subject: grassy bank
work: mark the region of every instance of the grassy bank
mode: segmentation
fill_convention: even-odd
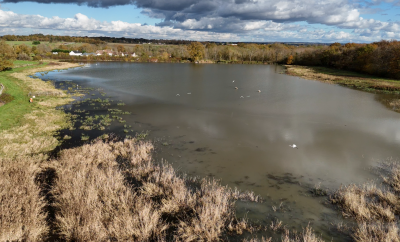
[[[316,80],[328,83],[334,84],[338,84],[344,86],[353,88],[365,91],[396,94],[400,94],[400,81],[398,80],[381,78],[349,71],[335,69],[331,68],[321,67],[297,66],[293,65],[286,65],[287,74],[300,77],[311,80]]]
[[[72,100],[70,96],[59,90],[55,89],[53,85],[49,82],[45,82],[39,79],[28,77],[37,72],[76,67],[79,64],[54,62],[52,63],[26,63],[24,62],[22,67],[15,68],[10,71],[0,72],[0,81],[5,87],[4,92],[9,94],[14,97],[14,100],[0,107],[0,156],[7,157],[49,151],[55,148],[58,142],[54,135],[56,131],[69,125],[68,120],[64,112],[55,109],[55,107],[66,104]],[[33,93],[37,96],[32,103],[29,102],[29,93]]]
[[[298,66],[292,65],[285,65],[287,74],[300,77],[305,79],[321,81],[322,82],[332,84],[338,84],[342,86],[373,93],[388,94],[392,96],[377,99],[390,109],[397,112],[400,112],[400,95],[400,81],[398,80],[381,78],[349,71],[334,69],[332,68],[320,67]]]

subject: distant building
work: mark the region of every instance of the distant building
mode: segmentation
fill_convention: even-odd
[[[135,52],[134,54],[133,52],[132,57],[137,57],[138,55],[137,56]]]
[[[96,55],[101,55],[105,54],[106,55],[113,56],[113,51],[111,50],[98,50],[97,52],[96,50]]]
[[[78,51],[72,51],[68,54],[71,56],[82,56],[83,53]]]
[[[52,52],[53,55],[57,55],[59,53],[57,52]]]
[[[82,56],[96,56],[96,53],[83,53]]]

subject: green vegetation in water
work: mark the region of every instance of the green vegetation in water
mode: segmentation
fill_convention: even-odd
[[[81,139],[82,141],[86,141],[89,140],[90,137],[84,134],[82,134]]]
[[[136,134],[135,137],[136,139],[141,140],[145,139],[149,134],[149,131],[144,131],[146,132],[141,132]]]
[[[66,134],[63,138],[64,140],[68,140],[72,138],[71,136],[67,135]]]

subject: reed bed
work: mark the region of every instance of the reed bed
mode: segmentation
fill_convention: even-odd
[[[344,217],[352,218],[357,222],[357,226],[354,230],[353,238],[357,241],[361,242],[372,241],[400,241],[399,226],[397,222],[399,218],[400,212],[400,166],[398,162],[392,162],[388,163],[383,163],[382,168],[384,184],[378,187],[375,183],[368,183],[358,186],[353,184],[348,186],[342,187],[333,194],[330,199],[333,204],[337,204],[340,208]]]
[[[40,160],[39,158],[26,157],[13,159],[0,158],[0,241],[43,241],[48,233],[49,229],[46,222],[46,214],[44,211],[45,203],[44,198],[41,194],[40,188],[35,183],[36,176],[40,170],[38,164]]]
[[[272,223],[271,228],[253,224],[246,219],[237,219],[235,209],[235,201],[240,200],[252,202],[262,202],[261,198],[252,192],[243,192],[221,185],[217,180],[193,178],[178,174],[170,165],[164,162],[156,163],[152,160],[151,154],[153,147],[151,143],[136,139],[127,139],[123,141],[111,141],[107,142],[100,140],[72,149],[62,150],[57,159],[47,160],[45,156],[4,158],[0,160],[0,241],[229,241],[233,238],[239,239],[238,235],[270,229],[274,232],[285,232],[282,241],[290,242],[300,241],[315,242],[320,241],[308,226],[301,234],[289,233],[281,222]],[[249,241],[272,241],[272,238],[263,238]]]
[[[57,160],[51,161],[57,173],[57,178],[53,188],[56,228],[59,237],[68,241],[107,241],[111,240],[122,241],[130,240],[137,241],[173,241],[177,240],[192,241],[218,241],[225,238],[230,233],[240,233],[244,231],[251,231],[252,227],[246,222],[236,220],[234,204],[237,199],[243,199],[257,201],[258,197],[249,193],[242,195],[238,192],[221,185],[215,180],[200,179],[201,180],[178,176],[172,167],[166,163],[156,164],[152,161],[150,153],[153,147],[150,143],[133,140],[126,140],[122,142],[108,142],[98,141],[90,145],[85,145],[79,148],[63,151]]]

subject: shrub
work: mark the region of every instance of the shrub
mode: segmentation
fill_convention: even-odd
[[[14,97],[7,93],[2,93],[4,94],[0,95],[0,103],[8,103],[14,100]]]
[[[20,60],[31,60],[30,56],[28,54],[24,53],[20,53],[19,55],[18,53],[17,59]]]
[[[42,59],[43,58],[39,55],[35,55],[33,58],[34,61],[38,61]]]
[[[35,45],[39,45],[40,43],[40,41],[33,41],[32,44]]]

